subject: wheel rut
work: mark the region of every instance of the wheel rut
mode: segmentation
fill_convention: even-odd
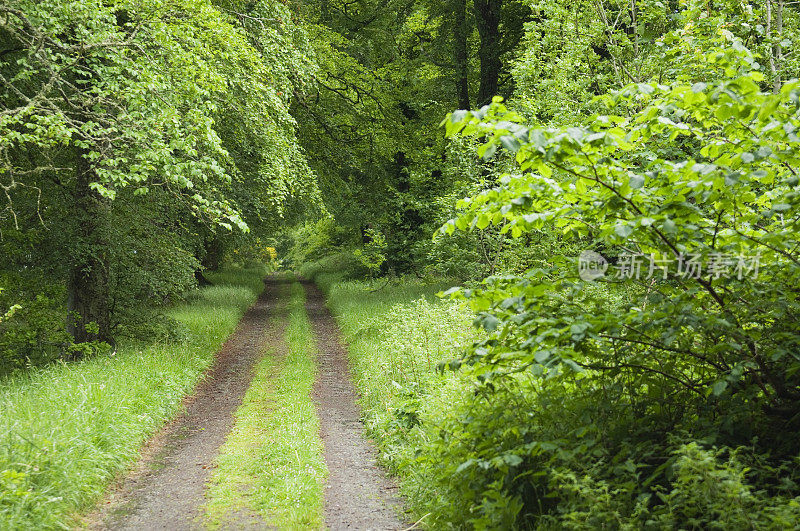
[[[302,281],[307,295],[306,308],[316,341],[318,377],[313,394],[320,421],[320,432],[324,447],[325,459],[329,472],[325,493],[325,524],[331,530],[351,529],[398,530],[405,527],[397,515],[400,502],[397,488],[391,483],[377,463],[377,451],[365,437],[359,408],[356,402],[358,396],[351,380],[346,351],[339,340],[338,325],[327,308],[323,294],[312,282]]]
[[[257,362],[262,358],[268,341],[284,341],[286,318],[272,318],[283,314],[290,280],[279,277],[265,279],[265,291],[243,316],[236,330],[226,342],[192,396],[184,400],[185,412],[166,426],[143,447],[142,456],[133,471],[119,483],[100,509],[85,521],[88,528],[107,530],[194,530],[203,528],[202,513],[206,485],[211,476],[213,463],[234,424],[234,415],[251,383]],[[397,489],[377,464],[377,449],[365,437],[357,402],[358,395],[351,381],[346,351],[340,342],[338,325],[327,308],[323,294],[312,282],[302,281],[306,294],[306,310],[315,340],[317,378],[312,392],[319,419],[325,461],[329,472],[324,494],[325,527],[332,530],[398,530],[407,527],[398,516],[401,504]],[[238,515],[222,526],[231,529],[270,529],[261,518],[249,513]]]
[[[212,366],[191,397],[185,401],[186,410],[168,425],[145,446],[140,463],[112,495],[91,528],[120,530],[164,529],[175,530],[198,529],[203,527],[198,518],[204,502],[205,485],[210,477],[213,462],[233,425],[234,413],[241,403],[253,376],[255,365],[263,355],[267,340],[284,337],[281,323],[271,318],[282,298],[286,298],[288,283],[277,276],[265,279],[265,290],[243,316],[237,328],[216,356]],[[245,528],[259,527],[258,522],[250,520]]]

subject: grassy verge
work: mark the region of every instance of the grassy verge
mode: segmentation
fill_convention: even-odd
[[[226,273],[213,280],[226,283],[202,289],[167,313],[183,324],[188,332],[185,342],[147,345],[120,344],[117,355],[97,357],[80,363],[56,365],[4,380],[0,393],[0,529],[33,529],[66,528],[75,522],[75,514],[89,507],[101,497],[109,482],[134,461],[141,444],[167,420],[175,415],[184,396],[191,391],[219,348],[263,287],[260,280],[264,272],[260,269]]]
[[[294,281],[291,286],[286,333],[287,350],[285,358],[281,359],[280,352],[273,346],[258,366],[255,377],[236,416],[235,426],[221,450],[207,495],[208,503],[206,507],[207,523],[212,527],[225,526],[229,519],[253,512],[268,524],[280,528],[318,528],[322,527],[323,480],[327,472],[322,455],[322,445],[319,436],[319,422],[310,396],[316,372],[313,356],[313,337],[304,307],[305,295],[302,285]],[[282,311],[276,318],[286,319]]]
[[[416,519],[422,516],[433,506],[450,501],[440,500],[430,480],[437,472],[430,469],[437,466],[434,460],[424,459],[428,440],[439,438],[439,428],[443,418],[472,391],[469,379],[462,374],[446,371],[441,375],[437,370],[438,364],[455,358],[461,348],[475,338],[470,311],[450,302],[438,300],[434,294],[449,286],[446,282],[426,283],[407,278],[396,284],[388,284],[374,292],[383,282],[344,281],[336,274],[322,274],[315,276],[318,283],[327,294],[329,306],[337,319],[347,342],[351,366],[369,434],[378,443],[383,463],[398,477],[401,489]]]

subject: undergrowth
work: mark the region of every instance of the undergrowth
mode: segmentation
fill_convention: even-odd
[[[450,286],[447,280],[431,283],[405,278],[397,282],[342,280],[342,273],[320,273],[314,277],[328,297],[328,303],[340,326],[347,342],[351,366],[369,436],[379,445],[382,464],[398,477],[401,490],[414,519],[424,517],[431,508],[456,501],[444,498],[435,481],[437,464],[432,459],[424,459],[430,441],[437,438],[444,418],[452,413],[454,404],[462,403],[472,393],[472,384],[464,374],[440,369],[458,355],[476,336],[469,311],[452,302],[439,300],[436,293]]]
[[[183,341],[153,344],[122,343],[114,356],[99,356],[77,363],[57,364],[15,375],[0,383],[0,529],[49,529],[68,528],[76,522],[78,513],[91,507],[103,494],[110,481],[134,462],[141,444],[165,422],[178,412],[182,398],[191,391],[221,345],[235,327],[240,317],[262,289],[263,268],[228,272],[211,277],[219,284],[196,291],[184,302],[166,312],[186,328]]]
[[[722,448],[678,430],[671,434],[650,433],[636,425],[641,421],[635,409],[608,401],[608,389],[592,386],[581,374],[569,381],[541,378],[529,370],[486,384],[486,373],[468,365],[455,372],[447,370],[477,336],[470,312],[450,301],[436,301],[433,295],[445,285],[427,284],[410,279],[363,281],[344,280],[343,272],[329,273],[319,270],[311,272],[328,295],[328,302],[343,331],[369,434],[379,446],[383,463],[396,475],[412,517],[428,528],[485,529],[782,529],[795,527],[800,519],[800,498],[793,498],[792,463],[773,473],[784,477],[786,484],[768,492],[758,485],[758,475],[768,472],[755,448]]]

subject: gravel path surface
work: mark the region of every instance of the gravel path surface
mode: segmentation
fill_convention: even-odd
[[[318,378],[314,390],[329,475],[325,491],[325,521],[328,528],[334,531],[343,529],[366,530],[397,530],[406,528],[396,514],[400,504],[396,487],[389,481],[376,462],[377,451],[365,437],[356,400],[358,396],[351,381],[346,352],[340,343],[338,326],[326,306],[324,296],[313,283],[303,282],[307,296],[306,308],[317,343]]]
[[[91,528],[121,530],[201,530],[200,510],[204,502],[205,485],[210,477],[213,462],[233,425],[233,416],[252,380],[255,365],[263,354],[267,341],[282,341],[287,319],[272,319],[276,311],[288,298],[287,282],[279,278],[267,278],[265,291],[243,317],[236,330],[216,356],[214,364],[193,395],[185,400],[186,410],[144,446],[139,464],[121,483],[98,512],[87,519]],[[313,283],[303,282],[307,297],[306,308],[316,341],[318,376],[312,393],[320,420],[320,432],[329,474],[325,490],[325,526],[332,530],[399,530],[408,527],[397,517],[400,502],[397,490],[376,463],[377,451],[365,437],[357,400],[358,396],[351,381],[346,352],[339,340],[338,326],[327,308],[322,293]],[[249,514],[237,514],[224,527],[228,529],[263,529],[268,527],[259,517]]]

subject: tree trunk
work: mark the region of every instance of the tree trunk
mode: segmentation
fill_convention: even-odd
[[[500,60],[501,48],[499,27],[501,11],[501,0],[474,0],[475,19],[480,39],[479,55],[480,63],[480,85],[477,100],[479,106],[491,102],[491,98],[497,93],[499,76],[502,65]]]
[[[466,16],[466,0],[455,0],[454,11],[454,27],[453,34],[454,42],[453,47],[454,58],[456,91],[459,108],[469,110],[470,106],[468,78],[468,28]]]
[[[197,282],[199,287],[204,287],[213,285],[213,283],[205,277],[202,269],[198,269],[194,271],[194,276]]]
[[[107,206],[105,200],[89,187],[93,172],[86,158],[86,151],[78,148],[76,168],[76,182],[73,194],[74,218],[77,224],[77,232],[74,242],[75,255],[72,259],[71,269],[68,281],[68,309],[67,330],[77,343],[96,341],[111,341],[111,315],[109,301],[109,270],[105,243],[102,233]]]
[[[783,12],[784,4],[783,0],[766,0],[766,36],[769,42],[769,58],[770,72],[773,78],[773,93],[778,94],[782,87],[782,75],[783,52],[781,43],[783,35]],[[775,23],[773,28],[773,15],[775,19]]]
[[[777,41],[774,48],[774,53],[777,65],[777,74],[773,84],[774,93],[778,94],[782,87],[783,52],[781,41],[783,40],[783,20],[784,0],[777,0],[776,5],[776,25]]]
[[[633,33],[634,43],[634,56],[638,58],[640,54],[639,47],[639,37],[638,30],[637,15],[636,0],[631,0],[630,5],[631,3],[631,17]]]

